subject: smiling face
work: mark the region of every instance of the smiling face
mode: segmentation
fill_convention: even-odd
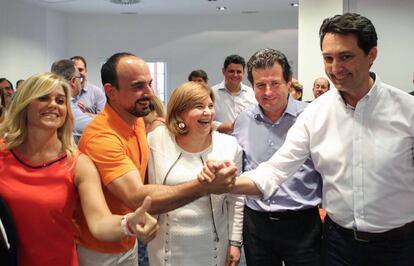
[[[66,119],[67,113],[67,105],[65,92],[61,86],[56,86],[51,93],[40,97],[34,100],[28,105],[27,110],[27,122],[28,128],[47,128],[58,129],[62,127]]]
[[[79,72],[79,73],[82,78],[81,84],[82,88],[84,88],[86,84],[87,76],[87,70],[82,60],[78,59],[73,60],[75,66]]]
[[[230,63],[227,67],[222,69],[223,76],[225,77],[225,84],[227,88],[231,90],[235,89],[239,89],[241,83],[243,78],[244,73],[244,69],[242,64],[238,64]]]
[[[181,112],[180,116],[182,120],[186,126],[188,130],[188,135],[197,135],[201,137],[209,135],[212,130],[212,122],[214,121],[215,115],[214,104],[212,100],[208,95],[198,102],[194,103],[193,107],[188,110]]]
[[[323,78],[319,78],[315,80],[313,87],[313,93],[315,98],[319,97],[320,96],[329,90],[329,85],[328,80],[327,80]]]
[[[7,80],[3,80],[5,81],[0,82],[0,90],[2,90],[4,95],[5,104],[7,107],[10,103],[12,99],[14,92],[14,91],[11,85]]]
[[[109,97],[111,106],[117,110],[123,118],[129,121],[137,117],[142,117],[151,112],[150,105],[150,101],[153,96],[152,81],[151,75],[147,64],[142,60],[133,56],[127,56],[121,58],[118,63],[117,69],[118,83],[117,87],[108,83],[104,85],[108,97]]]
[[[322,47],[322,51],[326,73],[329,78],[337,89],[344,94],[344,98],[348,95],[365,95],[369,89],[369,70],[377,55],[377,48],[373,47],[367,54],[358,46],[357,39],[353,34],[344,35],[338,34],[328,33],[323,37]]]
[[[290,83],[286,81],[283,76],[283,71],[281,65],[276,62],[271,68],[257,69],[253,67],[252,73],[254,90],[256,99],[263,110],[264,114],[268,117],[273,121],[278,118],[284,111],[287,105]]]

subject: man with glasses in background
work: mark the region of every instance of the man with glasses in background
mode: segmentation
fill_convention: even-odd
[[[74,63],[81,76],[82,76],[81,87],[79,94],[76,96],[77,104],[82,111],[92,117],[101,112],[106,104],[106,97],[103,89],[96,86],[88,82],[87,75],[87,63],[84,57],[78,55],[70,58]]]
[[[92,121],[92,117],[89,116],[83,112],[77,103],[77,97],[79,94],[81,89],[81,85],[84,79],[80,74],[74,63],[71,60],[64,59],[56,61],[52,64],[51,71],[53,73],[60,76],[66,80],[70,86],[72,95],[72,99],[71,106],[74,118],[74,124],[73,135],[77,144],[81,136],[86,125]]]

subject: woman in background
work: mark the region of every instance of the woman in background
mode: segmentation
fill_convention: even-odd
[[[290,95],[295,99],[299,101],[302,101],[303,91],[303,85],[299,83],[299,81],[295,79],[292,78],[290,90]]]
[[[147,134],[148,133],[155,129],[157,127],[163,125],[165,125],[165,113],[163,104],[159,98],[160,97],[154,96],[153,96],[151,100],[150,106],[151,112],[147,115],[144,118],[145,126]]]
[[[17,92],[8,110],[8,114],[5,120],[0,126],[0,136],[5,136],[0,142],[0,193],[7,203],[16,224],[18,243],[18,265],[28,266],[45,265],[78,265],[72,223],[72,215],[78,199],[86,216],[89,227],[94,236],[102,240],[113,241],[122,237],[138,236],[145,240],[149,240],[154,237],[157,230],[156,220],[145,212],[151,203],[149,198],[144,201],[143,206],[135,211],[124,216],[112,215],[107,207],[101,187],[99,175],[93,163],[86,155],[78,153],[72,136],[73,118],[70,106],[70,89],[65,81],[52,73],[40,73],[29,78]]]
[[[204,163],[207,159],[233,161],[241,170],[242,160],[242,150],[234,137],[214,131],[212,125],[215,116],[214,105],[214,96],[211,89],[207,85],[193,82],[187,82],[175,89],[168,102],[166,125],[157,128],[148,135],[148,140],[150,149],[149,174],[149,183],[173,185],[197,178],[198,173],[202,170]],[[150,266],[164,265],[180,266],[207,265],[237,265],[240,259],[240,250],[242,238],[243,197],[224,194],[222,195],[208,195],[200,198],[182,207],[159,216],[160,233],[148,246]]]
[[[2,89],[0,89],[0,124],[4,119],[4,117],[6,109],[5,98],[4,93]]]

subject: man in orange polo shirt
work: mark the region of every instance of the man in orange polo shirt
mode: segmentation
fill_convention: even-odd
[[[232,178],[224,179],[208,185],[199,183],[197,179],[176,186],[153,185],[143,185],[148,159],[148,150],[144,122],[142,117],[150,112],[150,100],[153,96],[152,79],[148,66],[143,60],[130,53],[117,53],[110,57],[101,69],[101,76],[107,99],[107,103],[104,109],[85,129],[79,143],[79,149],[90,157],[94,162],[100,174],[107,203],[112,213],[123,215],[138,207],[148,194],[152,197],[151,213],[156,214],[166,212],[182,206],[196,199],[209,193],[221,193],[227,190],[232,183]],[[82,210],[78,207],[74,217],[77,233],[79,262],[81,266],[90,265],[137,265],[137,250],[135,241],[133,237],[123,239],[117,242],[102,242],[94,238],[89,231]]]

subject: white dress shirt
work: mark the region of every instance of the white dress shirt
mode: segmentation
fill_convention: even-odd
[[[240,113],[248,106],[253,103],[257,103],[255,97],[254,92],[252,88],[241,83],[241,88],[239,92],[235,95],[231,94],[227,88],[225,88],[225,83],[223,80],[222,82],[212,87],[213,92],[215,97],[215,111],[216,115],[215,120],[221,123],[232,123],[238,115]]]
[[[266,200],[277,190],[279,184],[295,173],[305,160],[310,155],[317,170],[323,178],[323,206],[333,221],[346,228],[375,233],[382,232],[399,227],[414,220],[414,160],[413,156],[414,120],[414,97],[409,96],[406,92],[382,83],[378,76],[372,73],[375,82],[367,95],[362,98],[354,108],[346,104],[337,90],[331,90],[313,101],[297,120],[289,132],[285,143],[272,157],[269,161],[259,165],[256,169],[242,174],[254,180]]]

